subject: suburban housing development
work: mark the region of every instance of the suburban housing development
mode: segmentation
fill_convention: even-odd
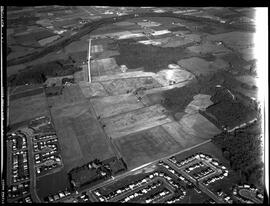
[[[5,202],[10,203],[64,203],[98,202],[186,204],[193,203],[231,204],[236,203],[263,203],[265,195],[262,123],[262,106],[258,99],[258,69],[254,51],[255,44],[253,39],[256,32],[255,17],[255,8],[237,7],[126,7],[100,6],[62,6],[53,5],[24,7],[7,6],[7,43],[6,132],[4,138],[4,146]]]

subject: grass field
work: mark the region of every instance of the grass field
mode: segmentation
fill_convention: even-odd
[[[154,77],[154,79],[158,81],[162,86],[166,86],[170,85],[170,82],[173,81],[176,83],[178,83],[192,80],[194,77],[195,76],[191,73],[183,69],[182,69],[177,65],[180,68],[166,69],[162,70],[158,72],[157,73]]]
[[[92,32],[91,34],[94,35],[110,33],[116,32],[129,31],[140,29],[141,27],[135,24],[134,25],[124,26],[119,26],[112,24],[110,25],[108,25],[100,27]]]
[[[221,59],[216,59],[215,61],[211,62],[209,62],[201,58],[195,57],[191,57],[193,58],[183,59],[178,61],[177,63],[182,67],[186,69],[190,72],[197,76],[202,75],[208,75],[209,73],[216,72],[221,69],[225,69],[228,65],[229,64]]]
[[[252,86],[256,86],[258,81],[258,78],[255,77],[250,75],[244,75],[240,76],[237,76],[236,79],[241,82],[247,84],[252,87]]]
[[[116,50],[105,50],[101,53],[92,54],[98,59],[103,59],[113,57],[121,54]]]
[[[190,57],[192,53],[185,49],[180,47],[170,48],[165,48],[137,43],[132,40],[122,40],[118,42],[120,55],[115,57],[116,61],[119,65],[125,64],[130,69],[135,69],[140,67],[144,67],[144,70],[148,72],[157,72],[165,68],[167,68],[168,64],[176,63],[179,59],[186,58]]]
[[[204,54],[211,53],[218,54],[222,54],[231,52],[232,51],[226,48],[222,45],[218,45],[211,42],[207,42],[205,43],[204,43],[198,46],[194,46],[188,47],[189,50],[195,53]]]
[[[250,89],[246,89],[242,87],[237,87],[235,90],[251,98],[256,98],[257,100],[258,96],[258,88]]]
[[[120,26],[124,26],[122,27],[134,25],[134,23],[133,22],[123,21],[121,22],[114,23],[114,25],[115,25],[119,27]]]
[[[139,101],[138,100],[136,96],[132,94],[122,94],[124,95],[110,96],[106,97],[96,98],[90,100],[94,108],[97,115],[103,118],[130,111],[144,107],[143,103]]]
[[[190,114],[198,112],[198,110],[202,110],[205,111],[205,109],[209,106],[213,104],[214,103],[210,100],[211,96],[209,95],[202,94],[198,94],[193,97],[193,101],[191,101],[188,105],[185,110],[185,112]]]
[[[12,51],[8,54],[7,59],[7,60],[15,58],[26,55],[28,53],[34,52],[32,51],[35,50],[31,47],[26,46],[14,45],[15,46],[10,46],[11,50]]]
[[[51,96],[47,97],[48,104],[53,107],[62,107],[62,106],[74,103],[85,101],[85,98],[79,86],[80,85],[71,85],[73,86],[64,87],[63,91],[61,95]]]
[[[248,65],[249,65],[249,63],[245,61],[245,60],[238,56],[233,53],[226,53],[228,54],[221,55],[220,58],[229,63],[231,63],[232,66],[234,70],[241,70],[243,66],[244,67]]]
[[[21,93],[32,90],[39,88],[41,88],[44,86],[41,84],[33,84],[31,85],[22,85],[14,87],[14,89],[12,89],[12,94],[16,94]]]
[[[10,100],[15,100],[21,98],[35,95],[43,93],[43,87],[39,88],[38,88],[30,90],[27,91],[14,94],[13,93],[10,97]]]
[[[239,50],[239,52],[240,52],[243,59],[247,61],[251,61],[255,59],[255,48],[253,47],[249,47],[251,48],[247,48]]]
[[[121,72],[118,65],[117,64],[114,58],[108,58],[104,59],[98,59],[91,62],[91,75],[94,76],[110,75],[111,74],[119,73]]]
[[[170,38],[161,46],[165,48],[172,47],[177,47],[186,45],[192,43],[193,41],[192,39],[183,37],[175,36]]]
[[[254,33],[243,32],[233,31],[235,32],[230,32],[221,34],[213,35],[209,35],[208,38],[209,39],[213,41],[222,41],[228,46],[233,48],[237,50],[245,48],[248,46],[253,45]]]
[[[140,77],[138,78],[133,78],[119,79],[111,80],[103,82],[102,83],[102,84],[107,92],[108,91],[109,94],[114,95],[124,94],[128,92],[126,91],[134,91],[139,88],[143,87],[147,89],[157,88],[163,86],[151,77]]]
[[[35,117],[46,115],[49,115],[48,110],[46,102],[46,98],[44,93],[43,93],[35,95],[23,97],[10,101],[9,109],[10,119],[9,118],[10,122],[11,125],[17,123],[27,120],[29,120]]]
[[[79,52],[84,51],[88,51],[88,39],[90,38],[89,35],[87,40],[81,40],[72,42],[72,43],[62,49],[64,50],[66,54],[71,53]]]
[[[16,75],[18,72],[26,67],[24,64],[19,64],[17,65],[12,66],[8,67],[7,68],[6,70],[7,74],[7,78],[12,75]]]
[[[137,132],[163,124],[172,121],[167,115],[166,113],[166,109],[160,105],[155,105],[151,106],[142,108],[126,113],[120,114],[115,116],[102,119],[102,123],[106,125],[105,130],[105,131],[110,137],[115,138],[125,136],[129,134]]]
[[[161,127],[155,127],[148,130],[138,133],[119,138],[112,140],[114,141],[127,164],[129,169],[132,169],[143,164],[150,162],[162,157],[169,155],[182,149],[181,145],[174,139]]]
[[[213,137],[215,135],[220,133],[221,131],[212,123],[207,119],[200,114],[198,113],[194,113],[196,114],[187,114],[182,117],[179,122],[179,123],[181,126],[183,131],[189,135],[203,139],[209,139]]]
[[[176,141],[184,148],[190,147],[200,143],[204,141],[205,140],[197,136],[191,135],[185,131],[179,123],[175,121],[168,123],[162,125],[161,127]]]
[[[68,105],[52,109],[52,116],[55,126],[61,147],[61,153],[66,171],[68,171],[73,168],[84,164],[96,158],[103,160],[113,156],[113,150],[107,142],[105,135],[101,128],[99,123],[92,113],[92,112],[87,101],[71,105]]]
[[[52,42],[56,40],[62,36],[56,35],[54,36],[49,37],[39,40],[38,43],[42,46],[43,46]]]
[[[70,189],[70,184],[68,179],[67,172],[65,169],[62,169],[61,171],[48,175],[41,177],[37,179],[36,188],[37,193],[40,198],[42,199],[46,197],[51,194],[55,194],[66,189]]]
[[[101,83],[97,82],[92,82],[91,84],[87,82],[80,82],[79,85],[81,89],[83,94],[86,98],[93,97],[101,97],[106,96],[108,95]]]

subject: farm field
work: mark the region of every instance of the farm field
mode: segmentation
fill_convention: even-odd
[[[11,90],[11,94],[16,94],[26,92],[32,90],[38,89],[39,88],[43,88],[43,85],[41,84],[34,84],[32,85],[22,85],[14,87],[11,87],[10,92]]]
[[[152,106],[146,107],[131,111],[126,113],[120,114],[115,116],[102,119],[102,124],[105,125],[105,131],[110,137],[115,138],[116,138],[128,135],[128,134],[137,132],[166,123],[173,121],[166,114],[166,109],[160,105],[154,105]]]
[[[113,140],[125,160],[127,164],[129,169],[132,169],[144,164],[169,155],[183,149],[181,145],[166,132],[162,127],[158,126],[145,131],[119,138]]]
[[[94,31],[93,30],[92,35],[96,35],[110,33],[117,32],[130,31],[140,29],[141,27],[135,24],[126,26],[120,26],[112,24],[111,25],[107,25],[102,27],[100,27]]]
[[[240,150],[231,151],[235,143],[224,149],[224,142],[219,146],[216,142],[220,135],[236,135],[239,130],[247,140],[251,135],[244,123],[253,120],[260,123],[259,104],[255,101],[259,89],[256,85],[258,65],[254,55],[254,33],[251,28],[253,20],[243,14],[247,11],[235,8],[193,7],[159,8],[155,7],[51,6],[27,7],[22,9],[12,6],[8,12],[7,51],[8,65],[15,65],[7,67],[9,104],[9,121],[7,137],[11,137],[34,118],[44,116],[48,117],[55,130],[45,127],[44,132],[55,132],[57,136],[31,137],[29,131],[25,129],[28,143],[22,138],[23,150],[28,150],[27,154],[30,195],[34,202],[39,202],[35,192],[40,198],[40,202],[132,202],[171,203],[175,201],[180,204],[193,203],[210,203],[212,198],[216,203],[228,201],[222,197],[218,197],[217,191],[223,191],[232,197],[232,186],[244,180],[250,183],[248,173],[262,166],[247,167],[248,172],[242,171],[240,175],[233,171],[239,166],[234,161],[244,162],[245,158],[237,159]],[[204,163],[178,166],[169,157],[175,156],[176,160],[180,161],[197,153],[207,154],[229,169],[229,175],[204,187],[195,182],[202,175],[213,172],[215,166],[211,167],[203,159],[194,161]],[[83,165],[89,168],[87,177],[77,175],[78,183],[72,185],[70,171]],[[39,164],[52,165],[54,160],[57,164],[45,168],[47,175],[43,176],[43,168],[39,171]],[[11,153],[18,153],[18,142],[12,140]],[[152,176],[143,180],[141,184],[135,185],[134,181],[145,177],[152,172]],[[67,198],[58,192],[70,189],[71,195]],[[9,154],[9,167],[14,166],[14,155]],[[55,167],[61,161],[61,167],[53,172],[47,171]],[[12,183],[12,176],[18,172],[12,171],[7,180]],[[90,58],[88,63],[89,38],[91,39]],[[240,137],[238,144],[242,146],[242,142],[251,143]],[[122,194],[121,188],[128,185],[129,189]],[[180,18],[163,17],[170,16],[170,11]],[[148,189],[155,180],[158,186]],[[226,169],[216,166],[217,173]],[[229,131],[238,126],[242,127],[234,132]],[[108,160],[103,165],[99,165],[98,161]],[[79,178],[89,178],[85,184]],[[260,173],[250,176],[255,180]],[[208,194],[207,188],[216,194]],[[26,201],[24,194],[20,200]],[[251,155],[245,151],[246,158]],[[120,164],[111,157],[119,159]],[[43,152],[48,154],[37,157]],[[56,152],[46,153],[55,149]]]
[[[180,144],[182,148],[187,148],[191,146],[193,146],[200,143],[204,141],[200,136],[193,136],[186,132],[178,122],[174,121],[173,122],[167,123],[162,125],[161,127],[176,141]]]
[[[24,55],[28,53],[34,52],[33,51],[34,49],[30,47],[26,46],[22,46],[18,45],[16,46],[10,46],[11,50],[12,51],[8,54],[7,59],[7,60],[10,59],[16,58]]]
[[[228,65],[229,64],[221,59],[216,59],[215,61],[211,62],[205,60],[201,58],[195,57],[191,57],[193,58],[183,59],[178,61],[177,64],[184,68],[193,74],[197,76],[202,75],[207,75],[211,73],[217,72],[218,70],[225,69]]]
[[[258,90],[259,92],[258,88],[246,89],[242,87],[237,87],[235,90],[253,99],[257,99],[258,97]]]
[[[79,85],[85,98],[94,97],[100,97],[107,96],[108,94],[104,88],[101,83],[97,82],[90,83],[86,82],[80,82]]]
[[[117,64],[114,58],[108,58],[104,59],[98,59],[91,62],[91,75],[94,76],[110,75],[112,74],[119,73],[121,72],[118,65]]]
[[[16,65],[7,67],[7,71],[6,69],[7,75],[7,77],[8,79],[11,75],[15,75],[21,71],[19,70],[22,70],[27,66],[23,64],[20,64]]]
[[[85,101],[85,98],[79,86],[77,85],[71,85],[73,86],[64,87],[62,93],[62,95],[52,96],[47,97],[48,105],[50,105],[52,107],[60,107],[74,103]]]
[[[205,43],[204,43],[198,46],[194,46],[188,47],[189,50],[195,53],[204,54],[211,53],[215,55],[218,54],[218,55],[226,53],[230,53],[232,51],[226,48],[222,45],[217,45],[217,42],[216,44],[212,42],[207,42]]]
[[[42,46],[43,46],[52,42],[58,39],[59,38],[61,37],[59,35],[55,35],[55,36],[48,37],[40,40],[37,42]]]
[[[90,100],[95,110],[95,111],[100,118],[104,118],[112,116],[130,111],[144,107],[144,104],[138,100],[136,96],[132,94],[125,94],[121,95],[111,96],[106,97],[96,98]]]
[[[138,78],[134,78],[118,79],[101,82],[104,87],[106,91],[108,91],[109,94],[114,95],[125,94],[125,93],[134,91],[139,88],[143,87],[147,89],[150,89],[159,87],[163,86],[160,83],[151,77],[140,77]]]
[[[40,177],[37,179],[36,188],[37,193],[40,198],[43,199],[47,197],[48,195],[57,193],[57,192],[65,190],[67,187],[67,189],[71,189],[70,183],[67,173],[69,172],[64,169],[61,170],[61,171],[48,175]]]
[[[197,110],[201,110],[205,111],[207,107],[208,107],[214,103],[211,101],[211,97],[212,96],[203,94],[199,94],[194,96],[192,101],[188,104],[185,110],[185,112],[189,114],[193,114],[197,112],[199,111]]]
[[[138,68],[143,67],[145,72],[157,72],[165,68],[170,64],[175,63],[180,59],[188,58],[193,55],[191,52],[184,48],[179,47],[171,48],[163,48],[155,46],[141,44],[137,43],[133,40],[121,40],[118,41],[120,56],[115,56],[116,62],[120,65],[125,64],[130,69],[134,69]]]
[[[209,35],[207,38],[212,41],[223,41],[225,44],[226,45],[236,50],[239,50],[245,48],[249,46],[253,46],[253,44],[252,40],[254,37],[254,33],[243,32],[239,32],[235,31],[234,32],[222,33],[223,34]]]
[[[111,157],[114,155],[111,147],[108,143],[105,135],[101,128],[99,123],[91,110],[88,102],[84,101],[79,103],[67,105],[60,107],[56,108],[52,108],[52,118],[55,125],[56,130],[59,137],[59,141],[61,145],[61,154],[63,158],[64,165],[66,172],[73,168],[87,163],[96,158],[103,160]]]
[[[243,75],[241,76],[237,76],[236,78],[237,80],[250,86],[250,87],[255,86],[257,85],[258,77],[256,77],[249,75]]]
[[[198,113],[194,113],[196,114],[186,114],[180,119],[179,123],[181,126],[183,131],[189,135],[189,136],[193,136],[198,137],[202,139],[209,139],[215,135],[220,133],[221,131],[212,123],[207,119],[200,114]]]
[[[239,51],[243,59],[247,61],[251,61],[255,59],[255,48],[253,47],[247,47],[249,48],[240,49]]]
[[[14,91],[12,95],[10,95],[10,99],[11,101],[14,100],[21,98],[35,95],[40,94],[44,92],[43,87],[36,87],[36,88],[29,90],[27,90],[23,92],[18,92],[14,93]]]
[[[17,123],[32,119],[36,117],[45,115],[49,115],[48,108],[46,101],[46,98],[44,92],[40,94],[23,97],[13,100],[10,101],[9,109],[10,117],[10,123],[11,125]]]

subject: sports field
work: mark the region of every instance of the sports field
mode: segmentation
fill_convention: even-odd
[[[129,135],[121,138],[117,138],[113,140],[125,160],[127,164],[129,169],[135,168],[139,166],[144,164],[166,156],[181,150],[183,148],[180,143],[179,143],[166,132],[162,127],[158,126],[138,133]]]

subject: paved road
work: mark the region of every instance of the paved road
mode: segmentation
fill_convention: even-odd
[[[173,168],[183,176],[195,185],[197,184],[196,180],[185,172],[182,170],[187,167],[185,167],[181,168],[181,169],[171,162],[167,160],[165,161],[163,162],[165,162]],[[201,190],[210,197],[214,200],[215,200],[216,203],[225,203],[222,199],[218,198],[215,194],[206,187],[199,181],[198,183],[199,185],[199,189]]]
[[[79,191],[80,193],[85,192],[87,192],[91,199],[91,200],[95,202],[98,201],[96,197],[92,194],[93,191],[99,188],[105,187],[109,185],[114,183],[114,182],[122,179],[126,177],[137,173],[138,170],[142,170],[145,168],[155,164],[159,162],[160,161],[165,161],[172,156],[178,155],[185,152],[193,149],[200,146],[208,143],[211,142],[211,139],[207,139],[209,140],[205,140],[205,141],[198,144],[185,149],[181,151],[156,160],[148,163],[143,166],[141,166],[132,170],[126,172],[118,175],[112,178],[93,186]],[[55,202],[62,202],[70,198],[71,197],[67,197]],[[209,197],[211,194],[211,197],[214,195],[209,193]],[[213,200],[215,198],[214,196]],[[218,202],[220,202],[219,199]],[[173,168],[175,168],[174,166]]]
[[[87,59],[88,67],[88,80],[91,84],[91,39],[89,39],[88,55]],[[86,77],[85,79],[87,79]]]
[[[139,169],[132,170],[114,177],[114,179],[110,179],[94,186],[84,190],[82,192],[86,191],[90,191],[91,192],[99,188],[108,186],[114,182],[124,178],[135,173],[139,170],[141,170],[146,167],[148,167],[159,162],[159,161],[168,159],[169,157],[177,155],[182,153],[188,151],[205,144],[211,142],[211,139],[210,139],[201,143],[188,148],[181,151],[167,156],[156,160],[147,164],[143,167],[137,168]]]
[[[25,133],[27,138],[28,150],[28,162],[29,166],[30,182],[30,188],[31,196],[33,200],[33,202],[38,203],[42,202],[41,201],[38,196],[36,192],[36,176],[34,164],[34,154],[33,150],[32,135],[31,136],[30,132],[26,131]]]

